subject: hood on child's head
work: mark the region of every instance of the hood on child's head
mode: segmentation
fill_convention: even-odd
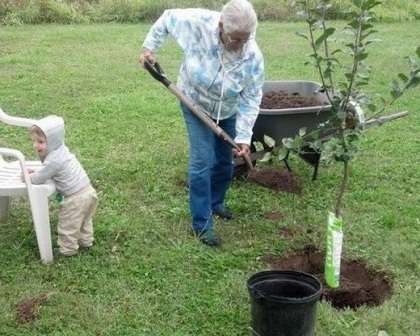
[[[42,130],[46,137],[47,143],[47,152],[49,153],[55,150],[64,144],[64,136],[65,132],[64,127],[64,122],[63,118],[54,115],[50,115],[35,122],[34,125],[38,127]]]

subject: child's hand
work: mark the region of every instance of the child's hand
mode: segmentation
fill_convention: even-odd
[[[32,169],[27,169],[28,174],[30,175],[34,173],[35,171]],[[22,182],[25,182],[24,177],[23,171],[21,174],[21,178]]]

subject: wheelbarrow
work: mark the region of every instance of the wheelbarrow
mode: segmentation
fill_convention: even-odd
[[[290,108],[278,109],[267,109],[261,108],[253,129],[253,135],[252,142],[256,141],[264,143],[264,135],[271,137],[281,146],[283,138],[292,138],[296,136],[301,128],[306,128],[307,133],[318,128],[323,123],[327,121],[331,116],[331,106],[325,93],[318,82],[300,80],[293,81],[266,81],[263,86],[263,94],[270,92],[281,92],[292,96],[297,95],[316,100],[319,104],[314,106]],[[407,115],[407,112],[400,112],[384,117],[365,121],[364,114],[360,106],[353,104],[352,107],[358,123],[362,123],[364,129],[390,121]],[[299,155],[302,159],[314,168],[312,176],[314,181],[317,177],[321,154],[313,149],[308,147],[304,147]],[[240,176],[245,170],[242,162],[237,161],[235,164],[235,176]],[[254,150],[251,154],[251,159],[253,162],[262,157],[263,153],[258,153]],[[288,170],[291,171],[288,159],[289,151],[283,160]],[[325,141],[330,138],[331,133],[320,135],[320,140]]]

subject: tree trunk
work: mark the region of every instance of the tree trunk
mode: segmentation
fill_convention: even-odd
[[[335,210],[335,215],[337,218],[341,217],[341,213],[342,201],[344,193],[346,189],[348,178],[349,167],[349,163],[348,161],[344,161],[343,171],[343,175],[340,188],[337,195]]]

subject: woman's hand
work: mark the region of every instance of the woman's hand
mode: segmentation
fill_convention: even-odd
[[[248,144],[238,143],[240,150],[234,149],[233,148],[233,152],[236,156],[245,157],[250,155],[250,146]]]
[[[156,57],[154,54],[154,52],[146,48],[143,48],[143,50],[140,55],[139,59],[139,63],[144,66],[144,62],[147,61],[152,64],[152,65],[156,63]]]

